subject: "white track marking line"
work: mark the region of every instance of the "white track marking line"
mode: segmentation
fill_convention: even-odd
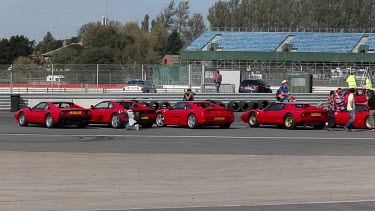
[[[248,136],[205,136],[201,135],[193,136],[168,135],[125,135],[103,134],[98,135],[78,134],[0,134],[0,136],[24,136],[55,137],[101,137],[105,136],[109,137],[138,138],[175,138],[173,139],[182,138],[201,138],[224,139],[273,139],[296,140],[323,140],[321,139],[328,140],[375,140],[375,137],[294,137],[264,136],[266,137],[258,136],[254,137]]]
[[[177,209],[198,208],[220,208],[241,207],[247,207],[252,208],[250,207],[267,206],[278,206],[299,205],[305,205],[328,204],[349,203],[356,203],[371,202],[375,202],[375,200],[371,199],[367,200],[347,200],[327,201],[307,202],[302,202],[292,203],[294,202],[288,203],[261,203],[253,205],[225,205],[219,206],[221,205],[213,206],[194,206],[174,207],[168,207],[148,208],[138,208],[118,209],[111,209],[111,210],[115,211],[124,210],[122,211],[133,210],[149,210],[170,209]],[[104,209],[94,209],[90,211],[97,211],[102,210]]]

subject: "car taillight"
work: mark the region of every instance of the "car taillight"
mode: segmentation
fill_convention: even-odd
[[[305,115],[305,113],[303,113],[302,112],[301,117],[304,117]]]
[[[61,110],[60,115],[66,115],[67,112],[66,111],[62,111]]]
[[[91,111],[85,111],[86,116],[87,115],[91,115]]]
[[[119,114],[124,113],[124,110],[119,110],[118,112]]]
[[[245,87],[244,86],[240,86],[240,89],[244,89]]]
[[[258,90],[259,88],[259,86],[252,86],[252,89]]]
[[[204,111],[204,115],[209,115],[210,113],[210,111]]]

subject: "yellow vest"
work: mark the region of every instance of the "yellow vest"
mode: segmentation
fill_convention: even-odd
[[[366,78],[366,88],[368,89],[372,89],[372,83],[370,79],[368,78]]]
[[[356,88],[357,87],[356,83],[356,79],[354,75],[350,75],[347,79],[346,82],[348,83],[348,87],[351,88]]]

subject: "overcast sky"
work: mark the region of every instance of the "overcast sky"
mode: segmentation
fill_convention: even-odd
[[[76,33],[80,26],[86,23],[94,21],[100,21],[102,16],[106,14],[106,0],[0,0],[0,38],[8,38],[14,35],[24,35],[32,40],[40,41],[49,30],[56,39],[65,39],[76,35]],[[116,20],[124,23],[130,21],[134,21],[141,22],[145,14],[149,14],[152,19],[157,15],[169,4],[170,0],[107,0],[108,4],[107,10],[108,18]],[[219,0],[190,0],[190,10],[191,14],[195,12],[201,13],[206,17],[208,12],[208,8]]]

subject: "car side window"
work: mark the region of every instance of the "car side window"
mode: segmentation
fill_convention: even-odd
[[[370,110],[368,108],[362,105],[356,105],[355,107],[355,111],[358,112],[364,112]]]
[[[357,90],[355,93],[356,96],[362,96],[363,93],[362,90]]]
[[[43,110],[48,104],[43,102],[41,103],[40,103],[33,107],[32,110]]]
[[[104,109],[108,108],[109,104],[109,102],[102,102],[93,107],[96,109]]]
[[[276,111],[283,110],[285,108],[285,104],[281,103],[277,103],[265,109],[267,111]]]
[[[185,103],[178,103],[172,107],[171,110],[185,110],[185,106],[186,108],[191,105],[188,105],[190,104]]]

